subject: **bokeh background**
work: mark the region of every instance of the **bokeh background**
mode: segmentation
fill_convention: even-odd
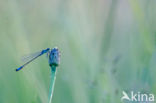
[[[48,47],[52,48],[56,46],[61,50],[61,63],[58,68],[53,98],[52,103],[121,103],[122,92],[123,90],[127,92],[134,91],[144,93],[151,93],[156,94],[156,75],[155,77],[156,69],[156,34],[156,1],[154,0],[0,0],[0,103],[47,103],[49,85],[50,81],[50,68],[46,56],[42,56],[27,66],[22,70],[15,73],[15,69],[22,65],[21,58],[24,55],[30,54],[39,51]]]

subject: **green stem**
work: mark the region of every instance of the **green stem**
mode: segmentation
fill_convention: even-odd
[[[49,67],[51,67],[51,79],[49,91],[48,101],[50,101],[47,103],[51,103],[53,95],[54,88],[56,76],[56,66],[53,65]]]

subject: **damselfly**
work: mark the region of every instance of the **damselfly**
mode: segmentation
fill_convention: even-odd
[[[52,65],[57,66],[59,65],[60,61],[60,53],[57,47],[56,47],[52,49],[48,48],[44,50],[43,50],[33,57],[31,57],[31,59],[27,62],[15,70],[17,71],[21,70],[23,68],[31,62],[37,58],[41,56],[42,56],[42,55],[47,53],[49,61],[49,65],[52,66]]]

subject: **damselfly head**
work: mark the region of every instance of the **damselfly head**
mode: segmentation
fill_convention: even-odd
[[[60,53],[57,47],[56,47],[52,49],[51,50],[49,56],[49,65],[52,66],[58,66],[60,63]]]

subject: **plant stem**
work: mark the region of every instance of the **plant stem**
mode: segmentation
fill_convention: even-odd
[[[51,103],[53,95],[54,88],[56,76],[56,70],[57,72],[56,67],[56,66],[53,65],[49,67],[51,67],[51,78],[49,91],[48,102],[49,103]]]

